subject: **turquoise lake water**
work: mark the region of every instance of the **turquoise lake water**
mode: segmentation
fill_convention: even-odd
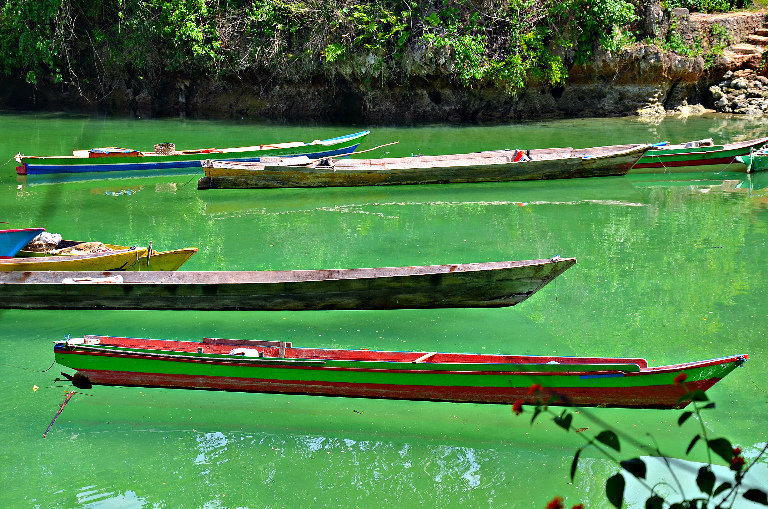
[[[152,243],[157,250],[194,246],[201,249],[181,270],[265,270],[369,267],[576,257],[579,263],[529,299],[513,308],[326,312],[0,311],[0,431],[4,439],[0,454],[0,507],[112,508],[445,507],[542,507],[557,494],[566,498],[566,506],[610,507],[603,494],[604,481],[619,468],[594,452],[585,451],[574,483],[569,475],[573,455],[583,441],[543,418],[530,425],[531,409],[517,418],[508,406],[395,401],[109,387],[98,387],[75,394],[44,440],[42,436],[72,385],[56,380],[62,367],[53,365],[52,342],[67,335],[97,334],[193,340],[206,336],[288,340],[299,346],[494,353],[646,357],[652,366],[747,353],[751,359],[708,392],[718,406],[704,413],[709,437],[725,436],[751,456],[764,447],[768,420],[766,259],[768,249],[768,174],[747,175],[729,168],[719,172],[647,175],[559,181],[347,189],[197,190],[197,175],[50,182],[16,177],[14,154],[63,155],[75,150],[113,145],[149,151],[156,142],[174,142],[179,150],[325,138],[358,131],[370,126],[301,126],[178,120],[131,120],[55,115],[0,114],[0,218],[10,228],[41,226],[66,238],[128,245]],[[715,116],[647,122],[634,118],[573,120],[482,126],[373,127],[361,150],[398,141],[368,156],[453,153],[502,148],[574,147],[712,138],[724,142],[762,137],[768,130],[768,120]],[[574,416],[585,435],[602,430],[594,417],[645,443],[654,440],[664,453],[696,462],[707,460],[700,445],[687,457],[684,449],[700,428],[695,419],[678,428],[679,411],[595,409]],[[751,483],[768,488],[768,469],[763,459]],[[625,439],[620,458],[646,454]],[[642,508],[643,491],[633,484],[627,494]]]

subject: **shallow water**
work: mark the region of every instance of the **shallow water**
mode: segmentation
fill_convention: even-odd
[[[196,340],[204,336],[289,340],[298,346],[643,357],[653,366],[748,352],[750,360],[708,392],[718,407],[704,413],[709,436],[725,436],[751,453],[764,444],[768,409],[765,262],[768,239],[768,175],[748,176],[734,171],[539,182],[374,188],[197,191],[195,175],[50,183],[15,177],[12,159],[0,168],[0,219],[13,227],[43,226],[68,238],[132,245],[153,241],[155,250],[199,246],[185,270],[265,270],[413,265],[575,256],[579,263],[521,305],[502,309],[293,312],[35,311],[0,310],[0,430],[5,439],[0,454],[0,507],[383,507],[543,507],[555,494],[567,497],[566,503],[608,508],[602,482],[618,469],[598,454],[585,452],[574,484],[568,474],[580,437],[566,434],[545,418],[530,425],[530,409],[518,418],[505,406],[100,387],[75,394],[44,440],[42,436],[71,386],[55,379],[62,368],[53,365],[52,342],[67,335],[97,334]],[[375,127],[361,150],[399,140],[373,155],[439,154],[501,148],[574,147],[711,138],[721,142],[762,137],[768,121],[700,116],[651,124],[634,119],[595,119],[488,126]],[[18,153],[53,156],[96,146],[123,146],[147,151],[155,143],[172,141],[181,149],[325,138],[359,130],[366,126],[291,126],[169,120],[128,120],[50,115],[1,115],[0,120],[0,163]],[[586,434],[602,430],[591,415],[644,441],[650,432],[664,452],[681,457],[698,428],[693,419],[678,429],[678,411],[597,409],[575,415]],[[625,441],[621,457],[644,454]],[[688,459],[706,460],[700,447]]]

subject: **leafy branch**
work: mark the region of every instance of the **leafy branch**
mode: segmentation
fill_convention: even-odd
[[[571,482],[575,481],[579,461],[584,450],[591,447],[619,467],[619,471],[605,481],[606,497],[615,508],[621,508],[624,503],[624,495],[627,482],[625,475],[631,476],[650,493],[645,502],[645,509],[677,509],[702,508],[730,509],[740,494],[746,500],[768,506],[768,496],[765,491],[755,488],[744,489],[744,477],[768,452],[767,443],[749,463],[745,458],[740,447],[735,447],[726,437],[710,438],[704,423],[702,411],[714,409],[715,405],[702,390],[691,390],[685,385],[686,375],[680,374],[674,378],[674,384],[684,386],[687,392],[678,400],[679,404],[690,405],[691,410],[686,410],[678,417],[677,424],[681,427],[694,415],[699,422],[700,430],[687,446],[686,455],[690,454],[699,443],[706,445],[707,463],[697,471],[696,484],[700,493],[693,496],[686,495],[675,467],[657,445],[646,445],[609,426],[592,415],[590,419],[600,424],[604,429],[592,437],[585,433],[586,428],[576,428],[573,423],[574,413],[565,408],[557,414],[549,406],[556,402],[562,403],[562,398],[554,396],[545,401],[541,401],[542,389],[541,384],[532,384],[528,395],[540,397],[534,408],[531,425],[542,415],[549,415],[555,424],[567,432],[574,432],[586,442],[576,450],[571,464],[570,473]],[[621,437],[649,454],[662,460],[681,500],[673,503],[658,490],[661,485],[669,487],[670,483],[649,484],[647,477],[648,468],[645,461],[639,457],[621,460],[616,454],[621,452]],[[718,484],[718,480],[712,468],[714,457],[719,457],[733,473],[733,481],[723,481]],[[513,403],[512,410],[516,416],[524,413],[522,400]],[[550,503],[551,507],[562,508],[562,498],[556,497]]]

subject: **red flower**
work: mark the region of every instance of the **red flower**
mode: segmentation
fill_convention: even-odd
[[[684,373],[681,373],[674,377],[674,385],[678,385],[684,382],[688,377],[688,375]]]
[[[742,452],[741,448],[739,447],[735,447],[734,449],[733,447],[733,452],[734,456],[739,456]]]
[[[741,456],[733,456],[735,457],[731,460],[730,469],[740,473],[741,470],[745,464],[745,459]]]
[[[577,504],[579,505],[574,505],[572,509],[583,509],[583,504]]]
[[[522,400],[518,400],[514,402],[512,406],[512,410],[515,415],[519,415],[523,413],[523,409],[522,404],[523,406],[523,402]]]
[[[547,504],[546,509],[564,509],[564,499],[558,496],[554,498]]]
[[[542,387],[539,383],[535,383],[530,386],[528,391],[528,395],[534,395],[542,391]]]

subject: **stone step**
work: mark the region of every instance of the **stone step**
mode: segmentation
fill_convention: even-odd
[[[762,55],[755,53],[751,53],[747,54],[734,52],[729,50],[725,50],[722,55],[726,62],[730,62],[731,67],[744,67],[757,68],[762,62]]]
[[[746,39],[747,42],[754,45],[763,46],[768,46],[768,36],[753,35],[749,35]]]
[[[755,34],[756,35],[763,37],[768,37],[768,28],[764,27],[759,29],[758,29]]]
[[[735,44],[730,47],[731,51],[742,54],[753,54],[762,55],[763,51],[763,48],[752,44],[741,43],[739,44]]]

